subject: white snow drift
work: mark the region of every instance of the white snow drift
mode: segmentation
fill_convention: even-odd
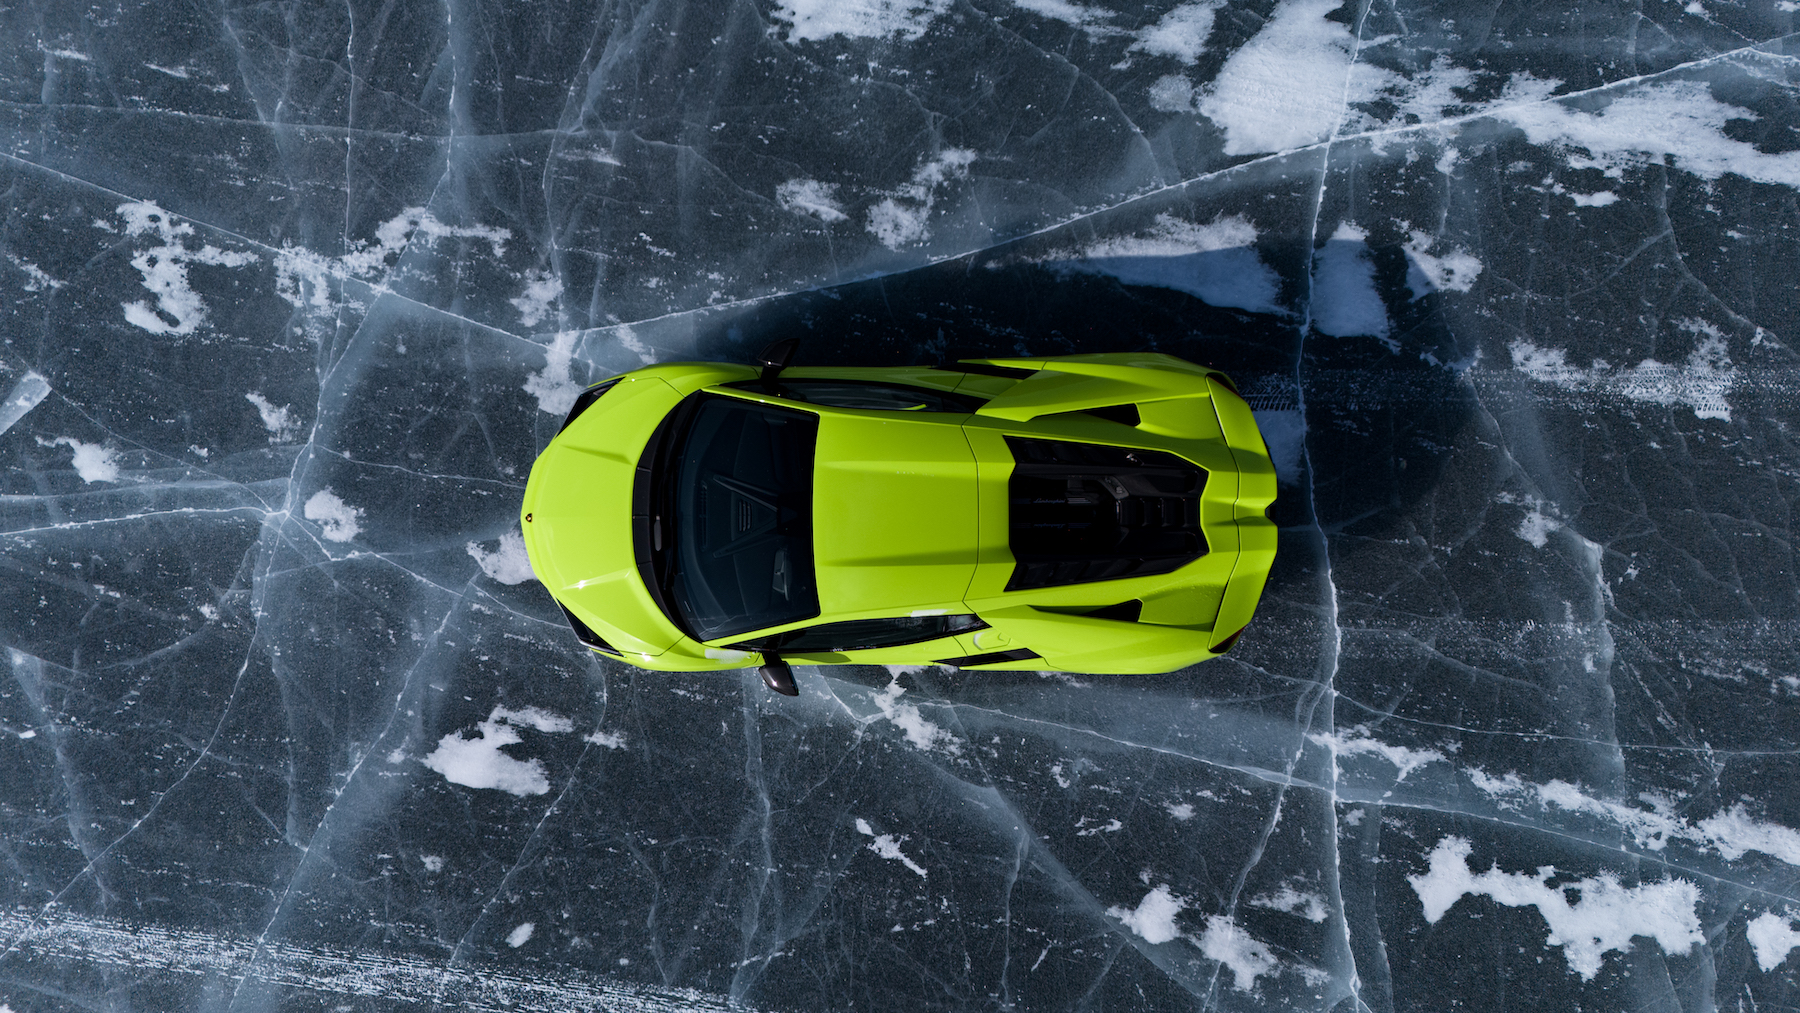
[[[1472,847],[1467,840],[1454,836],[1442,839],[1430,854],[1428,872],[1406,877],[1423,904],[1425,921],[1434,924],[1465,895],[1487,896],[1504,906],[1537,908],[1549,927],[1547,944],[1562,947],[1569,966],[1586,981],[1595,978],[1606,953],[1629,951],[1634,937],[1652,937],[1668,954],[1685,954],[1703,940],[1697,913],[1699,888],[1683,879],[1670,879],[1631,887],[1623,886],[1611,871],[1574,882],[1553,884],[1554,867],[1540,867],[1534,874],[1501,872],[1497,867],[1475,874],[1466,863]]]

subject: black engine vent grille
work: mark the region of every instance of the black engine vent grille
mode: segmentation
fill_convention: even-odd
[[[1040,658],[1039,654],[1029,649],[1016,649],[962,657],[937,661],[936,664],[945,665],[958,668],[965,668]]]
[[[1016,564],[1006,591],[1069,585],[1170,572],[1202,556],[1208,549],[1199,524],[1199,503],[1207,475],[1198,466],[1165,452],[1008,436],[1006,441],[1016,462],[1009,483],[1009,542]]]

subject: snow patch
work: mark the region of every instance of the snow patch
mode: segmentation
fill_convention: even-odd
[[[1483,269],[1482,263],[1466,250],[1446,243],[1419,230],[1411,230],[1405,246],[1409,262],[1407,282],[1414,301],[1436,291],[1468,292]],[[1429,252],[1434,245],[1441,245],[1444,251],[1436,255]]]
[[[338,542],[348,542],[361,532],[359,518],[364,514],[363,510],[349,505],[327,486],[314,493],[304,504],[303,511],[304,518],[321,523],[321,534],[325,539]]]
[[[1258,896],[1248,901],[1251,906],[1292,914],[1315,923],[1322,923],[1329,916],[1323,896],[1310,892],[1299,890],[1290,885],[1284,884],[1275,892]]]
[[[516,949],[521,947],[532,938],[536,925],[532,922],[524,922],[513,929],[507,937],[506,941],[510,947]]]
[[[420,859],[426,870],[431,873],[436,873],[441,872],[444,867],[444,860],[441,856],[431,855],[421,855]]]
[[[898,34],[908,41],[915,41],[923,35],[934,19],[950,8],[950,0],[779,0],[773,12],[773,18],[789,26],[784,36],[787,42],[817,41],[836,36],[855,38],[884,38]]]
[[[1276,958],[1266,945],[1252,937],[1229,916],[1215,915],[1208,917],[1206,931],[1200,941],[1201,952],[1208,958],[1222,963],[1233,972],[1233,988],[1247,993],[1253,989],[1257,977],[1272,973],[1278,965]]]
[[[1367,336],[1382,339],[1396,352],[1399,344],[1388,339],[1389,327],[1385,306],[1375,287],[1374,265],[1369,256],[1365,231],[1352,223],[1341,222],[1329,241],[1315,253],[1314,279],[1311,301],[1312,325],[1321,332],[1336,337]]]
[[[494,257],[503,256],[505,244],[511,237],[509,229],[480,226],[453,226],[443,223],[422,206],[405,209],[377,228],[374,243],[358,239],[342,257],[329,258],[302,247],[285,247],[276,255],[277,293],[296,308],[330,309],[331,305],[330,286],[331,281],[360,280],[380,288],[377,277],[389,268],[388,261],[398,256],[411,242],[418,241],[428,245],[445,238],[466,238],[487,241]]]
[[[1695,829],[1726,861],[1734,861],[1750,851],[1760,852],[1792,866],[1800,866],[1800,832],[1783,826],[1758,821],[1749,816],[1742,805],[1738,804],[1699,822]]]
[[[1478,789],[1491,796],[1523,794],[1528,788],[1516,772],[1509,772],[1502,777],[1496,778],[1477,768],[1469,768],[1467,772],[1472,782]]]
[[[1684,840],[1713,850],[1727,861],[1735,861],[1751,852],[1762,853],[1789,865],[1800,866],[1800,831],[1753,818],[1740,803],[1695,823],[1678,816],[1672,799],[1650,792],[1642,792],[1636,797],[1641,806],[1599,799],[1585,793],[1579,786],[1555,778],[1542,786],[1526,786],[1515,773],[1498,780],[1474,770],[1470,778],[1488,794],[1535,795],[1538,805],[1599,816],[1630,833],[1638,847],[1661,852],[1671,840]]]
[[[1616,176],[1627,168],[1657,164],[1669,156],[1680,169],[1708,180],[1730,173],[1754,181],[1800,188],[1800,150],[1766,154],[1751,144],[1725,135],[1724,127],[1731,120],[1757,120],[1755,112],[1716,100],[1705,81],[1679,81],[1650,84],[1618,97],[1593,113],[1556,101],[1503,106],[1492,114],[1520,128],[1534,145],[1561,145],[1587,152],[1587,158],[1571,157],[1570,165],[1601,168]]]
[[[1127,909],[1122,906],[1109,907],[1107,914],[1123,923],[1130,930],[1152,944],[1168,943],[1180,935],[1175,923],[1175,916],[1187,906],[1187,901],[1173,894],[1167,884],[1160,884],[1141,899],[1135,909]]]
[[[1197,2],[1182,3],[1165,14],[1154,24],[1139,31],[1135,42],[1129,47],[1128,51],[1175,58],[1184,65],[1193,66],[1204,49],[1205,42],[1210,33],[1217,9],[1222,5],[1222,0],[1201,0]]]
[[[961,747],[952,734],[924,718],[916,705],[900,702],[900,698],[906,691],[896,679],[881,691],[871,694],[871,699],[880,710],[883,717],[901,729],[910,743],[923,751],[941,746],[949,755],[961,755]]]
[[[1611,871],[1575,882],[1552,885],[1555,869],[1545,865],[1534,874],[1501,872],[1496,866],[1476,875],[1466,863],[1472,848],[1466,839],[1446,836],[1430,853],[1427,873],[1406,877],[1423,904],[1426,921],[1434,925],[1463,895],[1487,896],[1508,907],[1536,907],[1549,926],[1547,944],[1562,947],[1570,967],[1586,981],[1596,977],[1605,953],[1630,951],[1633,936],[1652,937],[1669,955],[1686,953],[1703,940],[1697,915],[1698,887],[1684,880],[1672,879],[1625,888]]]
[[[627,738],[621,733],[608,733],[597,730],[583,737],[583,741],[592,744],[601,746],[610,749],[620,749],[625,747]]]
[[[495,719],[515,724],[525,725],[542,732],[564,734],[571,732],[574,726],[572,720],[537,707],[529,706],[514,710],[498,706],[490,715],[490,719]]]
[[[1011,0],[1013,5],[1041,16],[1066,23],[1076,27],[1088,28],[1101,21],[1118,16],[1114,12],[1101,8],[1088,6],[1063,0]],[[1103,34],[1113,34],[1112,29]]]
[[[1510,493],[1499,493],[1494,497],[1497,502],[1522,506],[1526,510],[1514,534],[1541,550],[1547,545],[1550,534],[1564,526],[1560,520],[1546,512],[1547,502],[1540,497],[1533,495],[1517,495]]]
[[[476,736],[466,739],[460,731],[442,736],[436,749],[420,761],[452,783],[480,789],[499,789],[521,797],[548,793],[549,783],[543,765],[538,759],[520,760],[501,752],[501,746],[517,744],[521,741],[516,725],[528,726],[548,733],[566,733],[573,730],[573,723],[568,719],[534,707],[512,710],[496,705],[486,720],[478,722]]]
[[[1222,215],[1204,225],[1161,213],[1148,228],[1130,236],[1107,238],[1080,249],[1052,253],[1042,260],[1068,269],[1108,275],[1126,284],[1161,287],[1189,293],[1214,306],[1242,308],[1254,312],[1276,312],[1280,282],[1275,272],[1262,262],[1255,248],[1259,230],[1243,215]]]
[[[52,277],[35,264],[8,252],[3,255],[26,275],[24,290],[28,292],[36,292],[48,290],[58,290],[67,283]]]
[[[787,180],[776,188],[777,204],[785,210],[809,215],[829,223],[845,221],[849,218],[835,198],[836,185],[805,178]]]
[[[537,398],[540,410],[553,415],[566,415],[584,388],[572,379],[571,368],[574,347],[580,335],[578,331],[568,330],[557,333],[545,351],[546,361],[542,371],[528,375],[523,389]]]
[[[488,577],[502,584],[516,585],[535,578],[521,533],[515,530],[510,530],[503,533],[498,540],[498,547],[491,552],[475,541],[469,541],[466,545],[466,551]]]
[[[149,202],[126,202],[115,210],[124,220],[125,235],[139,236],[153,232],[161,245],[138,252],[129,263],[142,275],[142,285],[157,297],[154,307],[141,301],[121,305],[127,321],[151,333],[184,335],[194,333],[207,319],[207,307],[188,282],[189,263],[235,267],[261,259],[248,252],[228,252],[204,243],[197,249],[189,249],[183,238],[194,234],[193,225],[175,220],[167,211]]]
[[[1800,931],[1796,931],[1789,919],[1768,911],[1748,923],[1746,938],[1753,948],[1759,967],[1765,972],[1773,971],[1784,961],[1792,950],[1800,946]]]
[[[72,465],[85,485],[97,482],[115,482],[119,480],[120,470],[117,461],[117,452],[100,444],[89,444],[70,437],[59,437],[49,440],[37,436],[36,442],[43,447],[68,446],[72,451]]]
[[[858,818],[855,823],[858,832],[874,839],[867,847],[883,858],[893,861],[898,861],[922,878],[927,878],[927,871],[902,852],[899,847],[899,842],[906,840],[904,836],[897,838],[891,835],[883,834],[877,835],[866,819]]]
[[[526,286],[524,294],[508,301],[519,311],[522,323],[527,327],[534,327],[550,313],[555,301],[564,291],[563,282],[548,269],[526,271],[525,276]]]
[[[1588,207],[1603,207],[1611,205],[1619,200],[1617,193],[1612,191],[1602,191],[1591,194],[1572,193],[1568,194],[1577,206]]]
[[[7,396],[4,402],[0,402],[0,433],[5,432],[43,401],[52,389],[46,378],[35,371],[29,371],[21,377]]]
[[[1386,744],[1368,736],[1366,726],[1357,726],[1347,734],[1332,734],[1314,733],[1307,736],[1310,741],[1333,750],[1334,756],[1366,754],[1379,755],[1395,766],[1398,772],[1396,781],[1403,781],[1414,770],[1428,763],[1445,761],[1444,755],[1438,750],[1416,750],[1401,746]]]
[[[649,364],[657,361],[656,352],[644,343],[635,333],[629,324],[620,324],[614,329],[616,338],[622,347],[638,356],[642,363]]]
[[[1730,421],[1730,407],[1726,397],[1736,381],[1737,369],[1729,357],[1728,343],[1716,327],[1699,320],[1681,321],[1682,328],[1704,336],[1681,366],[1670,366],[1647,357],[1634,367],[1614,367],[1600,359],[1585,368],[1569,364],[1565,350],[1540,347],[1525,339],[1514,340],[1510,346],[1513,366],[1533,379],[1575,391],[1617,394],[1632,400],[1666,406],[1687,405],[1699,417]]]
[[[1148,95],[1151,107],[1159,111],[1170,112],[1194,112],[1194,102],[1195,90],[1193,83],[1184,76],[1177,74],[1160,76],[1149,88]]]
[[[1372,103],[1385,99],[1392,105],[1393,113],[1386,121],[1378,121],[1362,113],[1359,118],[1369,120],[1362,126],[1375,127],[1381,122],[1432,122],[1444,118],[1447,109],[1468,104],[1455,92],[1474,83],[1475,75],[1471,69],[1440,61],[1440,57],[1434,56],[1430,65],[1408,78],[1365,63],[1356,65],[1351,81],[1351,103]],[[1440,160],[1439,170],[1449,174]]]
[[[1109,819],[1106,823],[1086,828],[1088,817],[1083,817],[1077,822],[1077,827],[1086,829],[1078,829],[1076,836],[1080,837],[1093,836],[1102,833],[1108,833],[1117,832],[1122,829],[1122,822],[1115,818]]]
[[[969,165],[978,157],[973,150],[952,148],[945,150],[916,169],[910,182],[900,188],[890,197],[869,209],[866,229],[888,248],[894,250],[929,238],[928,220],[936,201],[939,187],[948,180],[965,178]]]
[[[1166,803],[1164,807],[1171,817],[1179,821],[1186,821],[1192,819],[1196,813],[1192,804],[1183,802],[1184,803]]]
[[[1342,6],[1342,0],[1287,0],[1275,9],[1267,25],[1229,57],[1198,103],[1198,109],[1226,133],[1225,153],[1231,155],[1283,151],[1325,141],[1331,135],[1345,109],[1345,88],[1355,42],[1347,27],[1324,16]]]
[[[276,406],[259,392],[246,393],[245,398],[256,407],[263,423],[269,434],[269,443],[274,444],[282,444],[292,442],[298,434],[299,421],[291,416],[290,406]]]

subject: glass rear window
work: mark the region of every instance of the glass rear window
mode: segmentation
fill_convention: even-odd
[[[702,396],[654,467],[650,533],[659,589],[695,638],[704,641],[803,620],[819,614],[812,550],[812,480],[818,421],[813,414],[716,396]]]

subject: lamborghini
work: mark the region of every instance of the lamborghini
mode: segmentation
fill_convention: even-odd
[[[587,649],[645,669],[695,671],[757,667],[770,690],[795,696],[791,665],[944,665],[971,671],[1040,670],[1104,674],[1166,673],[1230,651],[1256,608],[1276,551],[1275,474],[1252,412],[1225,375],[1165,354],[1128,353],[964,360],[947,366],[792,367],[793,339],[766,349],[758,366],[702,362],[653,364],[585,388],[532,469],[520,512],[530,563]]]

